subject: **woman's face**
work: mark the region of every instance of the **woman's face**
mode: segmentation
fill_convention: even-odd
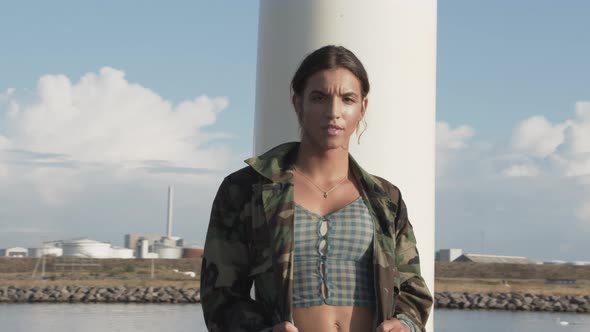
[[[294,95],[292,100],[301,125],[302,133],[302,142],[309,143],[323,150],[327,150],[341,148],[348,149],[350,137],[354,132],[365,113],[368,103],[367,97],[362,98],[361,83],[355,75],[346,68],[337,68],[317,72],[308,78],[305,88],[301,96]]]

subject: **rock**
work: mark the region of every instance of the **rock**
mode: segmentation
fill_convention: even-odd
[[[449,298],[444,297],[437,301],[437,303],[440,307],[444,308],[448,307],[448,306],[450,303],[451,302]]]

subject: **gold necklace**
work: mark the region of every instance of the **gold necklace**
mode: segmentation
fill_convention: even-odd
[[[295,167],[293,167],[293,170],[301,175],[310,183],[323,193],[324,198],[328,198],[328,194],[334,190],[340,185],[348,178],[348,174],[343,177],[337,181],[337,182],[333,187],[326,191],[320,187],[310,179],[310,178],[300,171]]]

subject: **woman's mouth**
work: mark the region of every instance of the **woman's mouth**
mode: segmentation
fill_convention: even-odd
[[[331,125],[324,127],[324,129],[328,135],[333,136],[340,134],[343,130],[343,128],[335,125]]]

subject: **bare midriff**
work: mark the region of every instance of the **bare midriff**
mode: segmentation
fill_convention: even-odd
[[[336,332],[364,332],[371,331],[373,325],[374,309],[373,307],[345,306],[322,305],[300,308],[294,308],[293,315],[295,325],[300,332],[313,332],[317,331]]]

